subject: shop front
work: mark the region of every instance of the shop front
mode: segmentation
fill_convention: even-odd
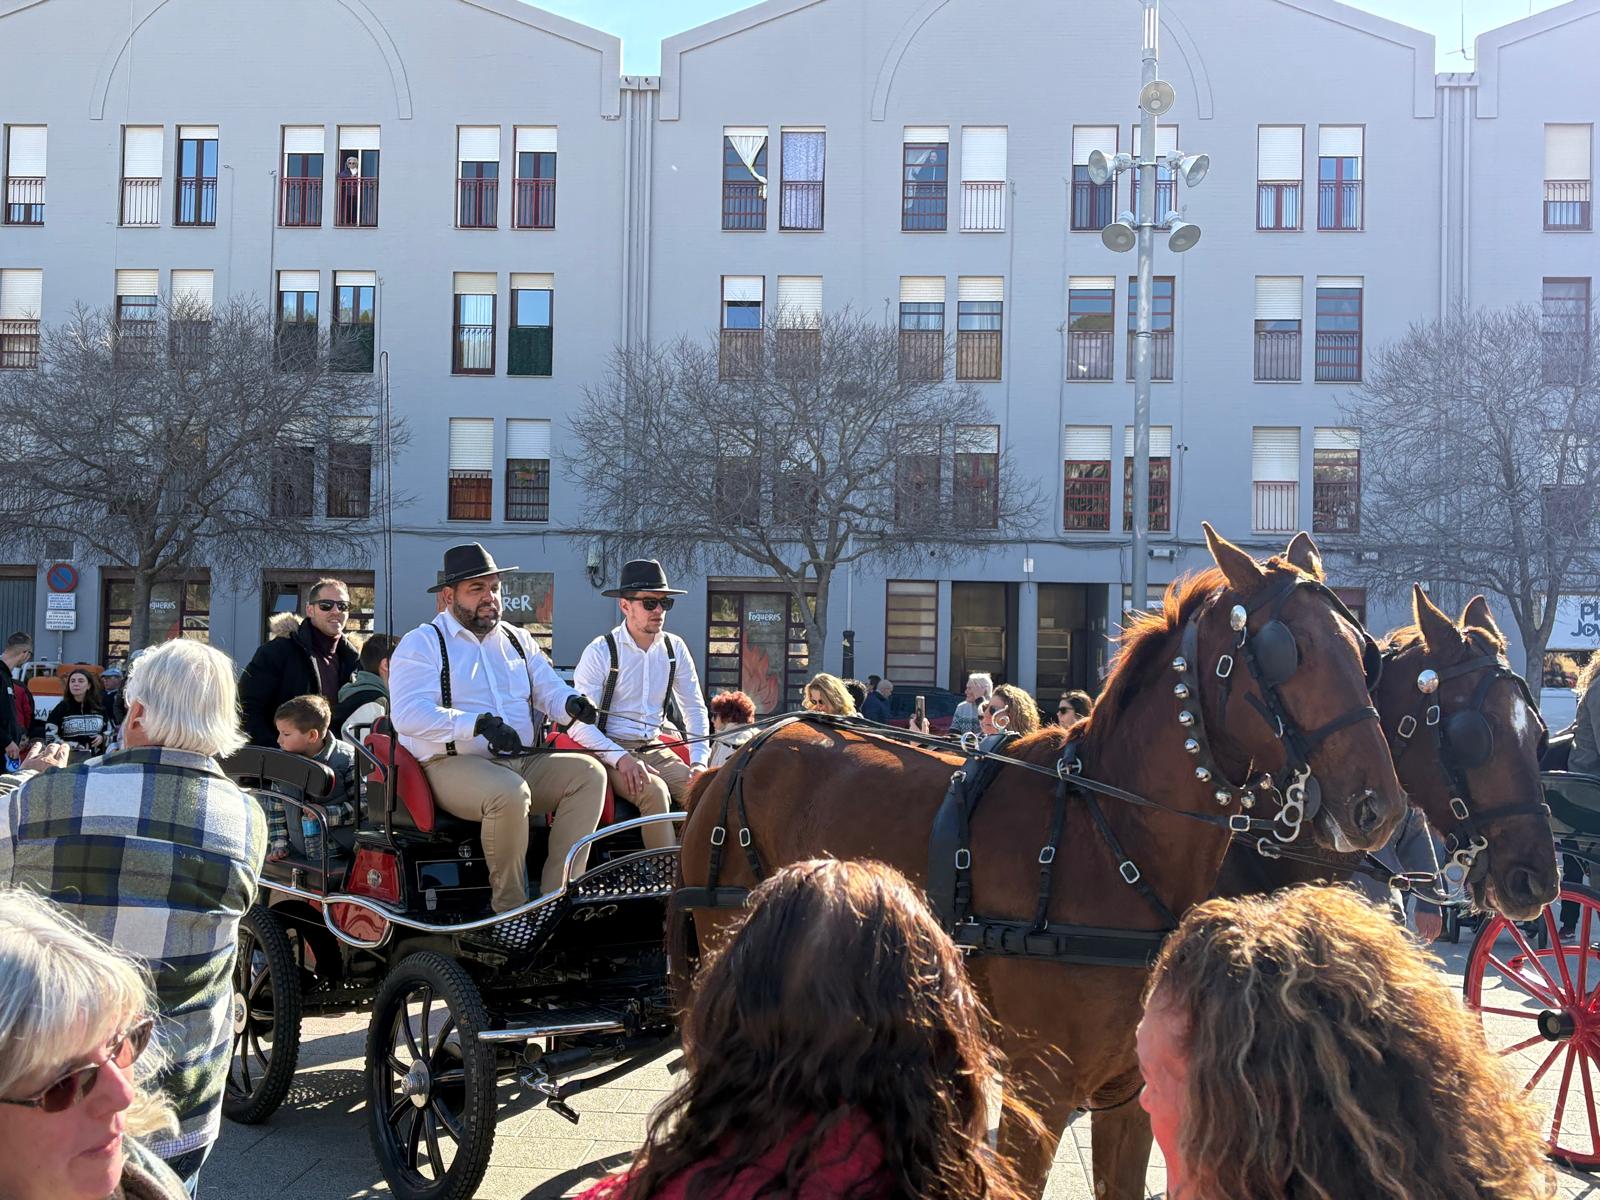
[[[707,585],[708,614],[705,690],[709,697],[726,690],[741,690],[751,697],[759,716],[799,708],[802,687],[811,672],[800,606],[782,584],[758,581],[710,580]]]
[[[152,645],[182,636],[209,643],[211,624],[211,583],[208,571],[196,570],[181,578],[158,581],[152,588],[148,604],[149,618],[149,640]],[[129,653],[134,605],[134,583],[129,571],[103,570],[100,642],[100,662],[105,665],[125,664]]]

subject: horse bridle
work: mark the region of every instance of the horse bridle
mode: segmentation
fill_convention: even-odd
[[[1419,729],[1431,732],[1437,759],[1451,789],[1450,807],[1456,826],[1444,834],[1451,860],[1461,871],[1465,882],[1477,883],[1488,869],[1488,859],[1482,855],[1488,844],[1482,826],[1497,820],[1519,816],[1549,816],[1549,808],[1542,800],[1478,813],[1474,809],[1467,772],[1486,763],[1493,753],[1493,731],[1483,710],[1489,690],[1500,679],[1514,682],[1540,729],[1539,755],[1543,755],[1549,735],[1526,680],[1497,652],[1475,656],[1441,669],[1426,668],[1418,673],[1416,686],[1423,699],[1420,714],[1406,713],[1398,723],[1390,751],[1397,767]],[[1436,696],[1444,682],[1477,672],[1483,672],[1466,707],[1445,716]],[[1396,659],[1401,651],[1391,651],[1386,658]]]
[[[1384,659],[1375,641],[1343,601],[1326,586],[1301,574],[1287,578],[1248,603],[1232,606],[1228,622],[1238,636],[1230,651],[1220,655],[1211,674],[1222,683],[1218,711],[1225,716],[1238,661],[1242,660],[1261,692],[1247,697],[1285,747],[1285,764],[1276,776],[1264,772],[1254,781],[1230,782],[1213,755],[1200,700],[1199,619],[1209,606],[1198,607],[1187,622],[1180,645],[1180,655],[1170,663],[1180,679],[1173,692],[1180,702],[1178,721],[1185,731],[1184,749],[1198,760],[1193,774],[1200,783],[1215,783],[1214,799],[1225,808],[1236,802],[1248,811],[1261,799],[1273,798],[1278,805],[1272,836],[1281,844],[1296,841],[1306,818],[1314,817],[1320,806],[1321,789],[1309,763],[1310,755],[1334,733],[1380,715],[1370,703],[1358,706],[1312,730],[1302,730],[1289,713],[1280,689],[1299,669],[1299,651],[1293,632],[1282,618],[1283,608],[1299,588],[1309,588],[1324,600],[1362,636],[1363,664],[1369,695],[1381,676]],[[1249,628],[1251,618],[1265,609],[1267,619],[1253,634]]]

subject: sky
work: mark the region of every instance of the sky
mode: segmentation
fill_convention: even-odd
[[[659,43],[666,37],[751,6],[747,0],[540,0],[539,7],[619,36],[624,44],[623,73],[639,75],[659,74]],[[1355,6],[1435,35],[1438,71],[1470,71],[1473,40],[1484,31],[1557,6],[1563,0],[1345,0]],[[1186,19],[1194,21],[1195,4],[1185,4]],[[1065,3],[1098,3],[1104,0],[1061,0]]]

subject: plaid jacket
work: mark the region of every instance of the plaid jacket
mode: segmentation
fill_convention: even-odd
[[[258,806],[207,756],[161,748],[138,748],[42,775],[0,800],[0,881],[32,886],[63,905],[97,935],[148,962],[154,975],[163,1041],[173,1061],[157,1082],[174,1102],[180,1122],[179,1137],[151,1144],[153,1152],[168,1159],[212,1143],[219,1134],[222,1095],[231,1051],[232,974],[239,920],[254,901],[266,845],[265,821]]]

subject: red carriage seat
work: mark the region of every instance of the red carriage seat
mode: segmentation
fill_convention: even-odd
[[[600,826],[608,825],[616,821],[614,788],[608,786],[600,820]],[[585,751],[584,747],[565,733],[558,731],[551,736],[549,743],[555,749]],[[687,765],[690,761],[689,747],[683,741],[663,740],[662,744],[676,753]]]
[[[395,788],[399,799],[411,821],[420,832],[433,833],[438,825],[438,811],[428,782],[420,764],[410,752],[393,740],[390,726],[386,720],[380,719],[365,739],[365,744],[376,760],[387,768],[393,754]],[[366,776],[369,784],[384,785],[383,771],[376,768]]]

